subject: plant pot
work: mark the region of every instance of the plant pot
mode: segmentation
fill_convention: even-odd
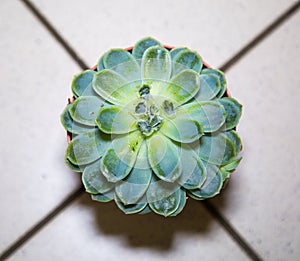
[[[71,86],[77,87],[77,82],[83,82],[82,75],[93,75],[86,88],[92,88],[91,96],[78,95],[78,100],[73,96],[69,101],[69,106],[62,115],[62,121],[67,131],[69,126],[64,120],[69,117],[75,125],[88,124],[83,133],[75,133],[77,139],[72,142],[72,130],[66,134],[69,144],[65,160],[71,168],[83,172],[83,182],[87,191],[92,194],[92,199],[101,202],[114,200],[119,208],[127,214],[154,212],[164,216],[175,216],[181,212],[186,202],[187,195],[197,200],[202,200],[217,195],[241,160],[238,155],[242,145],[235,128],[241,113],[241,106],[236,100],[231,98],[222,72],[211,68],[197,53],[186,48],[176,48],[164,45],[164,47],[158,45],[147,47],[143,52],[143,60],[133,60],[139,55],[140,47],[148,41],[157,41],[146,37],[134,46],[124,49],[112,49],[99,60],[97,71],[97,65],[75,78]],[[148,73],[165,77],[164,70],[172,70],[173,77],[166,81],[157,78],[125,82],[127,75],[123,72],[136,73],[132,68],[143,70],[142,78]],[[116,62],[112,57],[129,58],[128,64],[117,62],[115,67],[109,67],[110,62]],[[92,150],[96,157],[102,148],[103,157],[85,159],[85,154],[81,151],[87,149],[87,157]],[[89,109],[90,104],[99,102],[100,97],[106,99],[96,111]],[[76,145],[85,144],[86,140],[90,142],[87,148]],[[114,88],[118,81],[124,81],[119,88]],[[90,135],[95,132],[98,136],[90,141]],[[108,141],[104,147],[102,142],[104,135]],[[127,94],[129,102],[128,108],[118,104],[127,104]],[[122,130],[126,124],[128,131]],[[175,63],[169,65],[170,59]],[[96,98],[91,97],[97,92]],[[110,81],[110,85],[104,85]]]

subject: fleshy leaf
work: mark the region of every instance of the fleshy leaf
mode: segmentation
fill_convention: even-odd
[[[86,133],[85,134],[81,134],[72,139],[72,140],[69,144],[67,149],[66,156],[74,165],[85,165],[94,161],[100,158],[103,154],[109,144],[110,140],[109,136],[105,135],[98,130],[96,128],[95,131]]]
[[[137,42],[134,47],[132,51],[133,56],[137,59],[142,59],[144,53],[148,48],[159,45],[160,46],[162,46],[161,43],[151,37],[146,37]]]
[[[231,160],[236,154],[234,145],[232,141],[225,135],[221,133],[217,134],[215,134],[210,136],[206,135],[201,137],[200,141],[200,145],[199,154],[200,158],[207,162],[218,165],[222,165],[225,164]]]
[[[149,185],[151,180],[152,172],[148,164],[146,142],[142,143],[142,144],[134,167],[128,176],[117,185],[115,190],[116,194],[120,200],[122,202],[126,205],[131,204],[135,204],[145,193]],[[144,167],[139,169],[139,166]]]
[[[101,56],[97,64],[97,71],[99,72],[104,69],[105,69],[103,61],[103,58],[105,57]]]
[[[132,132],[127,135],[119,136],[115,138],[112,142],[111,147],[107,150],[102,159],[101,166],[101,170],[104,175],[108,181],[112,182],[116,182],[121,180],[125,178],[130,172],[135,163],[137,155],[139,151],[142,141],[142,139],[139,132]]]
[[[77,165],[76,165],[71,162],[70,161],[69,159],[65,157],[65,163],[68,167],[69,169],[75,172],[78,172],[79,173],[83,171],[83,169]]]
[[[178,208],[179,207],[182,195],[182,191],[180,188],[176,190],[176,191],[169,195],[156,201],[148,200],[150,208],[156,213],[162,215],[166,217],[172,215]]]
[[[237,132],[233,130],[228,131],[224,132],[224,133],[233,143],[235,147],[236,155],[238,155],[238,154],[241,150],[242,149],[242,145],[241,140]]]
[[[224,107],[227,113],[227,115],[224,127],[225,127],[225,130],[229,130],[235,127],[238,123],[241,116],[242,110],[242,105],[232,98],[225,97],[223,98],[218,100]]]
[[[96,94],[93,89],[92,85],[92,81],[95,74],[95,71],[89,70],[87,70],[75,76],[72,82],[72,91],[75,97],[84,96],[91,96],[96,95]]]
[[[182,171],[180,160],[180,152],[176,145],[171,142],[168,138],[159,134],[155,134],[147,140],[148,153],[148,157],[150,165],[155,174],[162,180],[170,182],[174,182],[181,175]]]
[[[170,51],[171,58],[173,63],[174,63],[174,59],[177,54],[182,51],[187,50],[189,49],[186,47],[177,47],[175,48],[174,48],[171,50]]]
[[[71,107],[71,104],[68,104],[65,109],[61,115],[60,119],[62,124],[65,129],[66,130],[71,133],[76,134],[84,133],[95,130],[95,127],[91,126],[84,125],[73,121],[69,112],[69,108]]]
[[[200,189],[191,190],[189,191],[189,195],[193,198],[199,200],[208,198],[212,197],[216,195],[220,192],[221,189],[223,184],[223,180],[220,172],[216,166],[212,165],[208,165],[206,166],[207,174],[207,178],[206,180]]]
[[[198,53],[190,50],[188,49],[184,49],[177,53],[172,60],[173,62],[173,75],[177,75],[180,71],[187,69],[191,69],[198,73],[201,71],[203,65],[202,60],[202,59]]]
[[[146,199],[142,199],[141,201],[136,203],[137,204],[125,204],[120,200],[116,194],[115,195],[115,202],[119,209],[125,213],[126,214],[133,214],[138,213],[144,209],[147,205],[147,203]]]
[[[178,108],[178,114],[186,115],[186,117],[190,117],[196,121],[199,122],[202,127],[203,131],[208,133],[213,132],[217,130],[224,124],[226,117],[226,113],[223,107],[218,102],[214,101],[208,101],[206,102],[192,102],[183,106]]]
[[[92,126],[96,126],[96,124],[95,120],[99,111],[103,105],[103,101],[99,98],[95,96],[83,96],[78,98],[70,105],[69,112],[74,121],[75,121],[84,125]]]
[[[158,201],[165,198],[169,196],[179,189],[180,187],[180,185],[178,183],[174,182],[167,182],[162,180],[155,175],[152,175],[152,178],[150,184],[146,193],[148,203]]]
[[[200,83],[199,74],[194,71],[190,69],[187,69],[182,71],[174,77],[170,83],[166,88],[165,90],[161,90],[161,95],[166,97],[176,104],[176,105],[180,105],[188,101],[195,96],[195,94],[199,91],[200,85]]]
[[[220,82],[221,86],[219,93],[217,95],[218,98],[224,97],[223,96],[226,91],[227,85],[226,79],[224,73],[219,70],[215,69],[207,68],[201,71],[201,74],[209,74],[217,76]]]
[[[162,132],[168,137],[175,141],[176,141],[184,143],[190,143],[200,138],[203,134],[202,127],[198,122],[188,118],[182,117],[177,117],[173,119],[165,119],[160,130]]]
[[[221,86],[219,78],[217,76],[210,74],[200,74],[200,87],[201,85],[199,92],[196,94],[195,99],[198,101],[207,101],[212,99],[216,97],[216,95],[220,92],[221,88]]]
[[[105,154],[102,159],[101,170],[106,177],[110,182],[116,182],[124,178],[128,175],[132,168],[132,167],[126,164],[121,160],[113,149],[109,149]]]
[[[110,190],[114,187],[114,183],[111,183],[107,181],[107,180],[101,172],[100,169],[100,160],[97,161],[93,163],[94,164],[89,165],[84,169],[82,177],[82,181],[84,185],[87,192],[94,194],[104,193],[109,191]]]
[[[141,215],[147,214],[152,212],[152,211],[148,204],[146,206],[142,211],[138,212],[138,214],[143,214]]]
[[[132,54],[127,51],[123,49],[112,49],[106,53],[103,58],[103,63],[105,68],[107,69],[111,69],[119,74],[125,78],[129,81],[133,81],[140,80],[141,78],[140,67],[135,59],[132,55]]]
[[[170,79],[172,66],[171,65],[171,59],[169,51],[164,48],[160,46],[154,46],[149,48],[145,51],[145,52],[143,56],[141,64],[142,76],[143,79],[152,80],[156,80],[167,81]]]
[[[179,178],[177,182],[181,185],[186,189],[190,190],[193,189],[200,188],[206,179],[206,171],[205,167],[203,163],[199,158],[199,157],[191,147],[187,145],[183,146],[182,147],[182,154],[181,158],[182,164],[182,174]]]
[[[227,164],[221,167],[221,170],[224,170],[230,173],[234,172],[238,166],[240,162],[242,159],[242,157],[235,159],[231,161]]]
[[[141,84],[141,81],[127,83],[129,82],[122,76],[114,71],[110,69],[105,69],[95,74],[93,81],[93,87],[96,92],[103,98],[109,102],[118,105],[124,105],[128,104],[130,100],[138,97],[138,88]]]
[[[180,189],[180,202],[178,207],[175,212],[174,212],[169,216],[176,216],[181,213],[184,208],[186,204],[186,192],[184,190]]]
[[[111,134],[124,134],[132,131],[137,129],[138,127],[136,120],[126,108],[122,108],[115,106],[111,106],[109,107],[105,107],[100,110],[97,116],[96,121],[97,125],[99,129],[106,133]]]
[[[115,189],[111,190],[105,193],[99,194],[92,194],[91,196],[92,200],[100,202],[108,202],[113,200],[114,198],[114,190]]]
[[[224,185],[222,186],[225,186],[231,174],[232,173],[226,170],[221,168],[220,167],[220,171],[223,182]]]

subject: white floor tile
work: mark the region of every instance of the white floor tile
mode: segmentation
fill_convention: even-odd
[[[299,72],[300,64],[300,39],[299,34],[300,12],[298,12],[251,52],[228,72],[229,85],[233,96],[239,98],[244,105],[242,118],[238,130],[244,142],[244,148],[243,152],[244,158],[238,171],[234,173],[228,188],[223,194],[222,212],[240,232],[266,260],[299,260],[300,254],[300,210],[299,206],[300,196],[300,177],[299,173],[300,165],[300,158],[299,154],[300,140],[299,132],[300,126],[299,116],[300,112],[300,76]]]
[[[0,56],[1,80],[0,107],[1,115],[0,142],[1,146],[0,159],[0,182],[1,186],[0,207],[1,211],[0,228],[0,253],[29,228],[45,215],[79,185],[79,177],[64,166],[64,151],[67,145],[65,132],[59,123],[59,116],[65,106],[67,98],[70,94],[70,85],[73,75],[80,70],[62,49],[19,1],[13,0],[2,0],[0,6]]]
[[[164,218],[154,214],[129,216],[122,213],[117,208],[114,203],[92,203],[87,194],[73,204],[35,237],[15,253],[10,260],[16,261],[21,260],[43,260],[47,261],[58,260],[124,260],[175,260],[192,260],[248,260],[247,257],[225,232],[203,209],[200,203],[191,200],[183,213],[175,218]]]
[[[162,1],[158,0],[147,1],[133,0],[113,0],[109,1],[87,0],[83,3],[79,0],[68,1],[54,0],[50,1],[32,0],[45,15],[90,65],[94,65],[101,54],[112,47],[125,47],[133,45],[136,41],[149,34],[166,44],[178,46],[183,45],[197,50],[207,62],[217,67],[222,64],[253,38],[279,15],[291,5],[295,0],[262,0],[243,1],[239,0],[231,1],[224,0],[218,1],[195,0],[191,1],[175,0]]]

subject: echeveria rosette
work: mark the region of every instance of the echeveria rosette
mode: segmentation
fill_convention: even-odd
[[[76,101],[67,106],[61,117],[62,124],[72,137],[67,150],[65,159],[66,163],[73,171],[82,172],[82,180],[86,190],[91,194],[93,200],[104,202],[114,200],[119,208],[127,214],[153,212],[166,216],[175,216],[183,210],[188,195],[198,201],[217,195],[230,175],[237,167],[241,159],[238,155],[241,149],[241,141],[235,129],[240,117],[242,107],[235,99],[226,97],[226,80],[224,74],[219,70],[208,68],[204,65],[200,56],[196,52],[184,47],[167,50],[155,39],[148,37],[139,41],[131,51],[120,49],[111,49],[101,57],[95,70],[87,70],[74,77],[71,88]]]

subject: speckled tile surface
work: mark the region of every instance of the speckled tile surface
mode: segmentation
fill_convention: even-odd
[[[300,62],[300,39],[299,35],[300,11],[285,23],[237,64],[227,73],[233,96],[237,97],[244,105],[243,115],[238,130],[244,142],[243,160],[238,171],[234,173],[228,188],[223,195],[221,211],[240,232],[266,260],[299,260],[300,254],[300,210],[299,206],[300,194],[300,177],[299,173],[300,165],[299,149],[300,143],[299,131],[300,125],[299,117],[300,113],[300,78],[299,74]],[[214,205],[218,205],[218,199]]]
[[[217,223],[204,210],[199,202],[190,199],[184,213],[175,218],[169,219],[153,214],[144,215],[124,216],[122,212],[118,210],[114,203],[96,203],[91,201],[88,195],[84,195],[59,216],[39,234],[31,240],[10,259],[15,261],[22,260],[93,260],[180,260],[249,260],[240,249]]]
[[[220,66],[248,42],[268,24],[272,22],[275,18],[296,1],[290,0],[262,0],[242,1],[236,0],[232,1],[222,0],[217,1],[195,0],[190,1],[174,0],[155,0],[149,1],[129,0],[125,1],[119,0],[104,1],[88,0],[83,3],[79,0],[68,1],[54,0],[50,1],[32,0],[46,16],[87,62],[91,66],[95,64],[100,54],[113,47],[125,47],[133,45],[136,41],[148,35],[155,37],[163,43],[176,46],[184,45],[198,50],[205,60],[215,66]]]
[[[238,130],[244,142],[243,160],[239,169],[233,176],[226,190],[212,202],[242,236],[265,260],[299,260],[300,241],[299,178],[298,170],[300,166],[299,148],[300,82],[300,39],[297,27],[300,21],[299,11],[253,49],[227,72],[230,91],[245,107]],[[1,80],[0,109],[2,117],[1,133],[0,180],[2,188],[0,199],[1,216],[0,225],[0,254],[25,232],[39,221],[64,199],[80,186],[80,177],[66,168],[63,161],[66,146],[65,133],[59,122],[59,116],[70,94],[70,85],[73,75],[81,70],[61,46],[20,0],[2,0],[0,4],[0,54]],[[127,47],[146,35],[151,35],[167,44],[188,46],[200,52],[205,60],[216,67],[223,64],[296,1],[289,0],[267,1],[188,1],[147,1],[130,0],[95,1],[51,1],[31,0],[49,21],[88,64],[93,66],[101,53],[112,47]],[[203,207],[201,203],[189,200],[184,213],[175,218],[167,219],[152,214],[145,216],[124,216],[112,203],[104,204],[93,203],[87,195],[83,195],[51,221],[10,256],[10,260],[121,260],[249,260],[246,255],[232,238]]]
[[[24,7],[18,0],[2,0],[0,6],[0,32],[1,36],[0,45],[1,90],[0,97],[1,124],[0,137],[1,150],[0,163],[0,179],[1,187],[0,206],[1,212],[0,231],[0,252],[4,249],[45,215],[65,197],[79,185],[79,179],[64,166],[63,158],[66,145],[65,133],[59,122],[59,116],[70,92],[68,88],[73,74],[80,70],[74,63]]]

